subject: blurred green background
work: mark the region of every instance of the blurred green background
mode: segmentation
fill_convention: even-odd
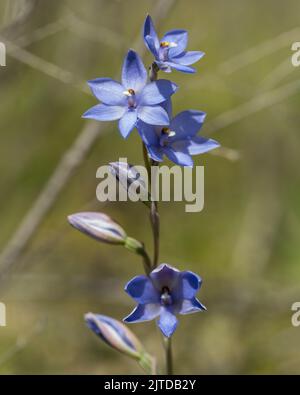
[[[204,50],[206,55],[197,65],[197,75],[173,73],[170,78],[181,86],[173,101],[175,112],[190,108],[205,110],[209,116],[201,134],[217,139],[224,148],[211,154],[196,157],[196,164],[205,166],[205,209],[195,214],[185,213],[184,203],[161,204],[161,260],[181,269],[190,269],[200,274],[204,282],[198,298],[209,308],[207,313],[183,316],[174,337],[175,371],[184,374],[300,373],[300,329],[291,325],[291,305],[300,299],[300,204],[299,139],[300,69],[291,65],[291,43],[300,41],[299,0],[276,1],[202,0],[88,0],[84,2],[77,0],[50,1],[0,0],[1,40],[7,47],[7,66],[0,68],[0,175],[0,248],[4,250],[27,212],[34,204],[61,159],[87,123],[80,115],[98,101],[87,92],[85,81],[97,77],[118,75],[128,47],[140,50],[143,46],[140,39],[142,25],[147,11],[153,16],[160,34],[175,27],[189,30],[189,50]],[[105,346],[85,327],[83,316],[88,310],[122,319],[135,305],[123,291],[124,283],[143,270],[139,258],[121,248],[99,244],[71,228],[66,221],[67,214],[85,210],[104,211],[121,223],[129,234],[144,241],[151,252],[151,233],[145,206],[137,203],[98,203],[95,198],[97,167],[127,156],[131,163],[142,164],[140,141],[135,131],[126,142],[120,137],[116,123],[96,124],[91,120],[90,125],[102,128],[99,135],[64,186],[24,250],[13,260],[9,271],[0,278],[0,299],[7,307],[7,327],[0,327],[0,372],[26,374],[60,373],[129,374],[141,372],[135,363]],[[146,345],[162,361],[161,339],[154,322],[130,326]],[[144,52],[144,62],[148,65],[152,57]]]

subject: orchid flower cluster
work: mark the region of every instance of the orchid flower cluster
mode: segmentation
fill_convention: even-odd
[[[197,110],[186,110],[173,117],[172,112],[171,96],[178,90],[177,85],[168,79],[158,79],[159,71],[170,73],[175,69],[184,73],[196,73],[192,65],[203,57],[205,53],[198,51],[187,51],[188,33],[184,30],[173,30],[166,33],[160,41],[151,18],[148,14],[145,20],[143,30],[143,37],[146,46],[154,58],[148,73],[140,57],[134,50],[130,49],[125,57],[122,69],[121,83],[109,78],[98,78],[88,82],[93,95],[101,102],[84,113],[83,117],[101,121],[118,121],[118,127],[123,138],[127,138],[135,128],[139,134],[142,142],[144,162],[149,174],[152,166],[159,166],[165,156],[171,161],[180,166],[193,166],[192,156],[207,152],[219,146],[216,141],[197,135],[205,120],[205,113]],[[163,336],[166,353],[166,373],[172,374],[171,338],[178,325],[177,315],[199,312],[207,310],[196,297],[202,281],[198,275],[190,271],[181,271],[165,263],[159,264],[159,222],[158,205],[156,201],[152,201],[150,195],[150,202],[143,202],[148,206],[154,241],[153,260],[148,254],[143,243],[129,236],[119,224],[104,213],[87,212],[72,214],[67,218],[72,226],[98,241],[116,245],[120,245],[141,256],[145,271],[145,275],[139,275],[130,280],[125,287],[125,291],[137,304],[133,311],[123,319],[124,323],[136,323],[155,319]],[[110,346],[137,360],[147,373],[156,373],[155,358],[146,352],[141,343],[126,325],[110,317],[89,312],[85,317],[88,327]],[[121,185],[128,189],[128,184],[137,183],[142,186],[143,180],[135,176],[133,167],[121,162],[110,163],[111,172],[120,183],[125,174],[127,181]]]

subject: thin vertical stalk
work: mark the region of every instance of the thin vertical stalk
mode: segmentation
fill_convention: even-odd
[[[160,220],[158,210],[158,204],[156,200],[152,200],[151,203],[150,218],[152,227],[154,244],[153,263],[153,268],[157,267],[159,258],[159,248],[160,226]],[[154,166],[158,166],[158,163],[154,161],[151,161],[151,165]],[[152,198],[156,199],[156,192],[155,192],[153,197],[151,193]],[[156,180],[152,180],[155,189]],[[152,187],[151,190],[152,192]]]
[[[160,230],[159,232],[160,224],[158,210],[158,206],[157,201],[153,200],[151,202],[150,214],[150,218],[153,236],[153,255],[152,268],[154,268],[158,265],[159,253],[159,240]],[[154,166],[158,165],[157,162],[149,161],[147,150],[143,142],[143,154],[145,165],[148,175],[148,186],[151,192],[152,188],[151,169],[152,164]],[[152,199],[152,193],[151,196]]]
[[[150,217],[152,229],[153,237],[154,248],[153,257],[153,268],[157,267],[159,259],[159,244],[160,228],[160,224],[158,210],[158,205],[157,200],[151,200],[151,204]],[[156,166],[159,164],[152,160],[149,162],[147,150],[144,144],[144,155],[145,163],[148,163],[148,168],[146,164],[148,172],[149,180],[149,185],[151,192],[152,192],[152,188],[151,182],[153,183],[155,189],[156,180],[152,180],[151,166]],[[158,73],[159,69],[154,61],[149,68],[149,79],[151,82],[156,81],[158,77]],[[152,193],[151,194],[151,198],[153,199]]]
[[[172,349],[172,345],[171,338],[165,337],[164,338],[165,355],[166,363],[166,374],[169,375],[173,375],[173,366]]]
[[[152,177],[157,175],[157,173],[151,171],[153,166],[159,166],[158,162],[149,159],[147,149],[143,142],[143,155],[145,164],[148,174],[148,186],[151,192],[151,202],[150,217],[152,229],[154,246],[153,249],[153,259],[152,268],[157,267],[159,260],[159,248],[160,226],[160,220],[158,210],[158,206],[156,192],[156,179],[152,179]],[[171,338],[164,337],[164,345],[166,364],[166,375],[173,375],[173,370],[172,349]],[[149,80],[152,82],[157,80],[159,68],[154,61],[149,69]]]

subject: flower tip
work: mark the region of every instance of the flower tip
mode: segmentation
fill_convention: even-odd
[[[100,330],[97,324],[97,318],[95,314],[91,312],[84,314],[84,320],[88,328],[92,330],[95,334],[99,335],[101,331]]]
[[[179,87],[176,83],[172,82],[171,82],[173,90],[174,90],[174,93],[178,91],[177,90],[179,89]]]
[[[94,313],[89,312],[85,314],[84,315],[84,319],[87,320],[91,318],[92,318],[93,314]]]
[[[148,24],[152,23],[152,19],[149,13],[147,13],[146,16],[144,25],[146,26],[146,24]]]
[[[68,221],[70,225],[75,226],[76,220],[76,214],[70,214],[72,215],[68,215],[67,218]]]
[[[119,162],[110,162],[109,161],[108,166],[114,170],[118,169],[119,165]]]
[[[137,52],[132,48],[130,48],[127,53],[127,56],[131,55],[132,56],[136,56],[137,54]]]
[[[94,319],[95,315],[95,314],[91,312],[87,312],[89,313],[84,314],[84,320],[86,323],[89,328]]]

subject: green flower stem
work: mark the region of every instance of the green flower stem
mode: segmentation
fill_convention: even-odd
[[[139,358],[139,363],[142,368],[147,374],[151,375],[155,375],[157,374],[156,369],[156,363],[155,358],[152,357],[152,356],[145,352],[145,353],[142,354],[140,360]]]
[[[145,249],[144,249],[139,252],[139,253],[143,258],[144,269],[147,275],[149,275],[152,269],[151,260]]]
[[[144,244],[135,239],[131,237],[127,237],[125,240],[125,244],[124,244],[127,249],[141,256],[143,259],[144,268],[147,275],[149,275],[152,269],[152,265],[151,260],[145,248]]]
[[[154,248],[153,257],[153,262],[152,267],[153,269],[157,267],[159,259],[159,245],[160,227],[160,223],[158,211],[158,206],[157,201],[151,201],[150,215],[150,219],[152,228]],[[151,183],[153,180],[154,186],[156,181],[151,179],[151,166],[157,166],[160,164],[151,159],[150,162],[148,157],[147,148],[143,142],[143,155],[145,164],[148,174],[149,191],[151,188]],[[159,69],[154,61],[149,68],[149,79],[151,82],[156,81],[158,77],[158,73]]]
[[[158,205],[157,201],[151,201],[151,205],[150,216],[153,234],[154,244],[154,245],[153,268],[157,267],[159,258],[159,247],[160,227],[160,220],[158,210]],[[151,161],[152,166],[156,166],[160,165],[157,162]]]
[[[149,68],[149,78],[151,82],[156,81],[158,76],[159,69],[156,63],[154,61]]]
[[[171,338],[165,337],[164,338],[165,357],[166,359],[166,374],[169,375],[173,375],[173,366],[172,349],[172,345]]]
[[[159,252],[159,246],[160,224],[158,210],[158,205],[156,201],[151,201],[150,214],[150,218],[153,236],[154,249],[153,256],[152,269],[158,266]],[[154,180],[151,180],[151,166],[158,166],[158,163],[154,161],[149,161],[147,149],[143,142],[143,156],[148,175],[148,187],[151,191],[151,182]]]

